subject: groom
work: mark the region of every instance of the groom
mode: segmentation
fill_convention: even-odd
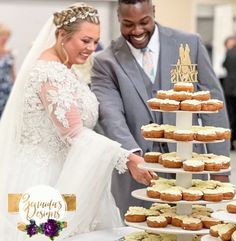
[[[121,35],[118,39],[114,40],[108,48],[95,57],[92,78],[92,89],[95,93],[100,103],[100,123],[104,131],[106,136],[121,143],[125,149],[137,151],[141,154],[151,151],[171,152],[175,150],[175,145],[171,144],[156,143],[144,140],[140,132],[140,126],[154,122],[160,124],[164,123],[168,124],[175,125],[175,114],[151,112],[147,104],[147,100],[155,96],[158,89],[168,90],[173,87],[170,80],[170,71],[171,65],[176,64],[179,56],[179,48],[182,43],[189,45],[191,52],[190,51],[191,62],[198,65],[198,77],[199,81],[196,86],[198,91],[207,89],[211,91],[212,97],[223,100],[223,94],[220,86],[211,66],[206,50],[198,36],[191,34],[182,32],[162,26],[156,23],[154,19],[154,8],[151,0],[119,0],[118,13]],[[143,205],[142,201],[132,198],[130,194],[133,190],[143,187],[132,179],[128,173],[121,175],[114,173],[112,184],[112,190],[117,204],[123,214],[127,211],[129,205]],[[193,115],[193,124],[198,124],[199,120],[205,125],[219,126],[228,128],[228,120],[224,108],[220,113],[209,115]],[[207,151],[212,152],[216,154],[229,155],[229,146],[227,142],[220,144],[211,144],[207,145]],[[147,72],[143,63],[144,51],[147,47],[150,51],[152,56],[152,74]],[[193,150],[201,154],[205,151],[203,145],[196,145]],[[219,177],[227,180],[227,176]]]

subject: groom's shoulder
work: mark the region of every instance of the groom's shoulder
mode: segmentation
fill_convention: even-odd
[[[164,26],[159,25],[159,30],[161,35],[162,34],[168,36],[176,40],[185,41],[187,40],[192,41],[190,40],[194,41],[198,40],[200,36],[198,34],[185,31],[177,29]]]
[[[98,52],[95,56],[95,59],[98,60],[107,60],[115,58],[116,51],[120,48],[123,43],[123,39],[121,36],[117,38],[113,40],[112,40],[108,47],[107,47],[103,50]]]

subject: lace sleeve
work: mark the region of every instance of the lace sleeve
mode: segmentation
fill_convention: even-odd
[[[122,148],[121,149],[120,155],[117,162],[115,166],[115,169],[119,172],[117,173],[122,174],[126,172],[128,168],[127,167],[127,162],[129,161],[128,159],[129,155],[133,152],[129,151],[126,150]]]
[[[40,98],[52,121],[56,127],[61,138],[65,141],[70,143],[72,139],[78,135],[82,129],[83,126],[80,114],[73,91],[70,86],[60,85],[56,86],[47,81],[42,83],[40,93],[39,91]]]

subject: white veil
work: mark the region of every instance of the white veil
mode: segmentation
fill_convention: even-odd
[[[17,163],[16,148],[20,142],[21,130],[22,125],[23,121],[23,114],[25,86],[26,82],[28,79],[32,68],[42,52],[44,50],[50,47],[55,41],[55,33],[56,27],[53,22],[53,16],[51,16],[39,33],[32,47],[26,57],[17,76],[16,80],[7,103],[0,122],[0,215],[1,219],[0,224],[0,240],[8,240],[3,237],[3,229],[5,229],[8,224],[7,217],[8,208],[7,205],[8,197],[8,193],[14,191],[14,187],[10,187],[10,183],[9,180],[14,173],[14,167]]]

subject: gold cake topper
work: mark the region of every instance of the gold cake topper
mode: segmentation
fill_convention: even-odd
[[[198,72],[197,69],[197,65],[191,63],[190,54],[190,49],[187,43],[185,46],[182,44],[181,43],[179,50],[179,58],[176,65],[173,65],[173,67],[171,70],[171,81],[172,83],[181,82],[198,82],[197,77]]]

